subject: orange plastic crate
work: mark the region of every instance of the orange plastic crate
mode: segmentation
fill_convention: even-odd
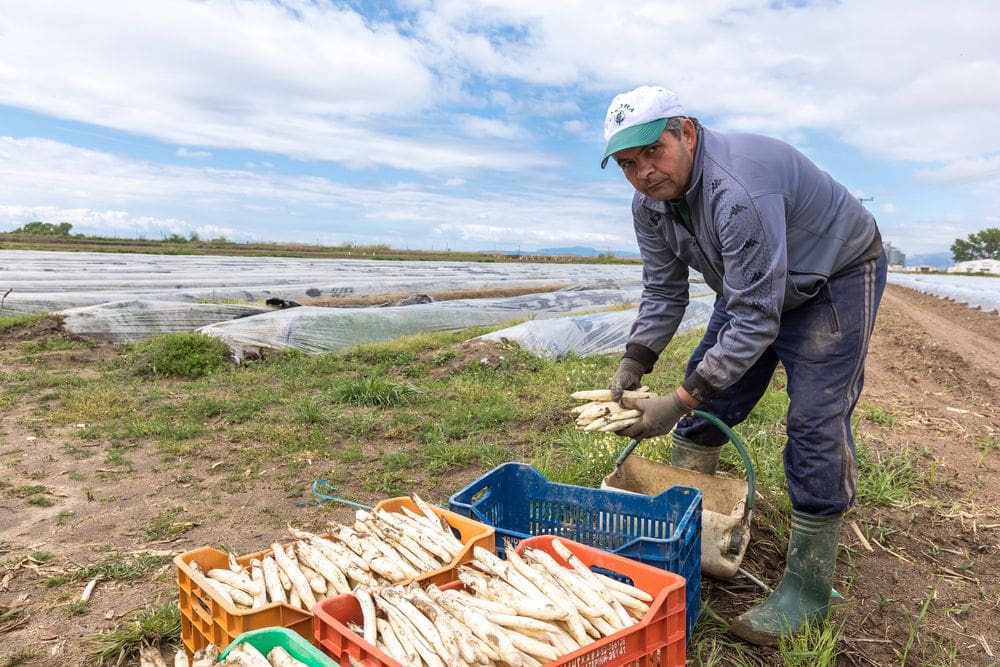
[[[456,567],[473,559],[473,547],[478,546],[495,553],[495,531],[493,527],[439,507],[432,506],[433,511],[449,524],[456,536],[466,547],[450,564],[439,569],[419,576],[412,580],[424,585],[435,584],[440,586],[457,580]],[[420,513],[415,503],[409,497],[397,497],[379,502],[375,507],[375,511],[382,510],[398,513],[402,512],[402,507]]]
[[[582,648],[555,661],[544,663],[544,667],[683,667],[685,663],[685,579],[679,575],[578,543],[563,539],[563,543],[587,566],[608,575],[623,578],[654,597],[646,616],[638,623]],[[322,601],[314,609],[314,630],[316,643],[328,655],[341,664],[358,664],[368,667],[406,667],[348,629],[347,623],[361,624],[362,618],[357,599],[352,595],[339,595]],[[562,564],[568,566],[551,547],[553,536],[536,536],[523,540],[517,547],[518,554],[529,548],[542,549]],[[463,585],[455,581],[442,588],[457,588]]]
[[[215,568],[228,568],[226,553],[210,547],[202,547],[177,556],[173,559],[177,570],[182,642],[190,657],[197,650],[211,644],[222,650],[243,632],[271,627],[284,627],[294,631],[315,644],[316,642],[312,628],[313,613],[283,603],[273,603],[258,609],[249,610],[235,607],[201,585],[199,577],[190,566],[191,561],[197,561],[205,571]],[[479,546],[495,553],[495,528],[435,506],[434,511],[448,523],[465,548],[449,565],[413,579],[417,581],[442,585],[457,580],[456,567],[472,559],[473,546]],[[414,503],[406,497],[383,500],[375,506],[376,510],[400,512],[402,507],[418,511]],[[240,565],[248,565],[253,558],[261,558],[271,550],[267,549],[237,558]]]

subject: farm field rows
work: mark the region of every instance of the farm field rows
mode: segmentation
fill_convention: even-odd
[[[571,390],[603,386],[616,363],[612,357],[573,358],[553,363],[503,345],[462,343],[482,330],[423,336],[317,357],[281,353],[241,368],[223,367],[199,377],[161,376],[149,369],[150,348],[116,346],[65,335],[52,318],[40,317],[0,327],[0,665],[83,665],[102,649],[112,656],[136,637],[174,637],[174,555],[206,544],[248,554],[286,536],[286,523],[309,529],[349,519],[354,509],[335,503],[315,504],[309,487],[316,478],[332,482],[340,496],[368,505],[412,490],[441,505],[456,490],[503,461],[530,461],[554,480],[594,485],[609,471],[621,441],[577,433],[570,424]],[[861,499],[844,526],[835,587],[844,596],[827,631],[838,636],[834,665],[994,665],[1000,652],[994,626],[1000,603],[1000,438],[1000,346],[997,316],[895,286],[888,286],[872,346],[857,427],[862,467]],[[780,427],[784,405],[780,376],[765,402],[738,431],[753,450],[764,493],[745,567],[772,586],[779,578],[787,528],[780,484]],[[725,632],[725,620],[754,604],[762,592],[747,580],[722,581],[703,579],[703,613],[688,652],[690,664],[781,664],[778,652],[746,647]],[[672,342],[650,383],[664,388],[674,383],[695,338]],[[78,602],[86,583],[100,577],[89,603]]]

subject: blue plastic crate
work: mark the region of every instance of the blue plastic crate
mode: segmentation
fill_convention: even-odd
[[[505,556],[506,541],[515,544],[522,539],[536,535],[554,535],[595,547],[681,575],[686,579],[687,639],[691,637],[700,611],[702,490],[693,487],[675,486],[654,497],[607,489],[598,489],[551,482],[534,467],[521,463],[504,463],[452,495],[449,501],[451,511],[494,527],[497,533],[496,552],[501,558]]]

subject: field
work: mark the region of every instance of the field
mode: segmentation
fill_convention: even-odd
[[[138,642],[161,642],[165,652],[177,639],[173,555],[207,544],[246,554],[284,537],[287,523],[310,529],[349,519],[354,509],[334,502],[316,504],[310,487],[317,478],[334,484],[338,496],[367,505],[412,491],[443,505],[450,494],[502,461],[529,461],[557,481],[594,485],[611,469],[622,439],[585,437],[569,428],[570,391],[604,386],[617,361],[609,357],[575,358],[552,364],[516,349],[462,343],[475,332],[417,337],[316,357],[283,353],[237,368],[182,337],[123,347],[66,335],[51,316],[0,318],[0,667],[133,663]],[[844,524],[835,588],[843,595],[829,624],[777,650],[748,647],[726,633],[726,620],[755,604],[762,591],[748,580],[704,580],[703,613],[688,651],[691,665],[992,665],[1000,661],[995,619],[1000,618],[1000,317],[891,285],[883,302],[866,374],[866,390],[856,415],[861,471],[859,502]],[[739,433],[753,450],[763,493],[744,567],[772,586],[779,580],[787,531],[787,502],[781,486],[781,422],[785,405],[781,377]],[[695,337],[674,340],[649,382],[659,390],[675,385]],[[91,601],[79,601],[84,585],[98,579]],[[644,443],[646,456],[663,455],[656,443]],[[735,457],[724,467],[738,474]]]

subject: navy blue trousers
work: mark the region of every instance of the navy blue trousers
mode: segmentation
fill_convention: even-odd
[[[784,452],[784,465],[791,505],[795,510],[821,516],[843,513],[854,503],[857,477],[857,464],[850,420],[863,387],[865,358],[886,279],[886,259],[884,253],[880,258],[855,266],[830,279],[817,296],[794,310],[783,313],[777,338],[740,380],[706,400],[697,408],[715,415],[731,427],[742,422],[766,391],[779,360],[785,368],[790,402],[786,420],[787,443]],[[716,427],[701,418],[686,417],[677,424],[676,433],[700,445],[718,445],[728,441]],[[716,341],[719,330],[731,318],[719,297],[702,340],[688,362],[687,373],[691,372]]]

